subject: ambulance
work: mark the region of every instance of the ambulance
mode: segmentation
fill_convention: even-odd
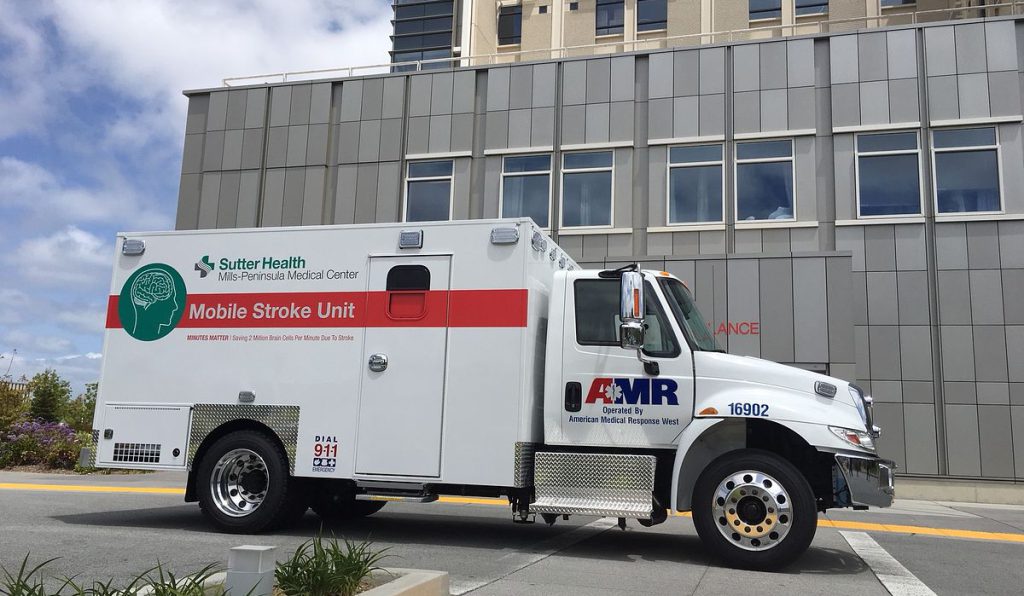
[[[257,533],[292,524],[310,509],[332,523],[373,514],[390,501],[430,502],[445,494],[506,498],[518,523],[580,515],[634,520],[646,527],[664,522],[670,512],[690,512],[705,545],[730,566],[777,569],[796,559],[812,542],[819,512],[838,507],[887,507],[893,502],[893,463],[876,455],[871,397],[847,381],[755,358],[731,355],[720,349],[686,285],[673,275],[632,265],[612,270],[584,270],[530,219],[133,233],[119,234],[107,314],[102,373],[93,430],[95,463],[98,467],[188,471],[185,501],[197,502],[211,525],[224,532]]]

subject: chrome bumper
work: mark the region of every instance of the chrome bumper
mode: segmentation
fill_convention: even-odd
[[[892,505],[894,494],[893,473],[897,466],[893,461],[880,459],[876,457],[841,454],[835,454],[836,472],[834,482],[836,504],[841,507],[865,507],[888,507]]]

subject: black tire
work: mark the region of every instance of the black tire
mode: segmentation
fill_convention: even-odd
[[[290,477],[287,457],[277,441],[263,432],[252,430],[234,431],[217,440],[206,452],[199,463],[195,481],[200,507],[206,518],[221,531],[229,533],[252,534],[274,529],[294,522],[307,510],[307,504],[299,483]],[[259,504],[247,511],[218,496],[219,478],[231,478],[228,466],[217,466],[223,460],[240,457],[259,462],[253,469],[237,474],[243,479],[236,482],[254,491],[252,495],[262,495]],[[219,493],[223,496],[231,490]],[[258,456],[255,460],[251,454]]]
[[[386,501],[372,501],[356,500],[350,497],[346,498],[335,495],[329,495],[315,500],[312,504],[312,509],[325,522],[332,523],[370,516],[385,507]]]
[[[692,506],[693,523],[704,544],[718,557],[733,567],[766,571],[779,571],[794,561],[809,547],[817,529],[817,511],[814,494],[803,474],[788,461],[770,452],[752,449],[729,452],[715,460],[700,475],[694,490]]]

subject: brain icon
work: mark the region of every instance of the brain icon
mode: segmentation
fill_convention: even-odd
[[[172,278],[164,271],[155,270],[146,272],[139,276],[132,286],[131,296],[134,303],[147,308],[157,302],[170,299],[174,293],[174,286]]]

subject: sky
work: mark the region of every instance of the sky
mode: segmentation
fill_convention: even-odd
[[[173,229],[176,207],[187,104],[182,90],[217,87],[225,77],[387,63],[391,12],[389,0],[120,0],[0,0],[0,374],[18,379],[51,367],[71,383],[76,395],[87,383],[99,380],[105,312],[117,232]]]

